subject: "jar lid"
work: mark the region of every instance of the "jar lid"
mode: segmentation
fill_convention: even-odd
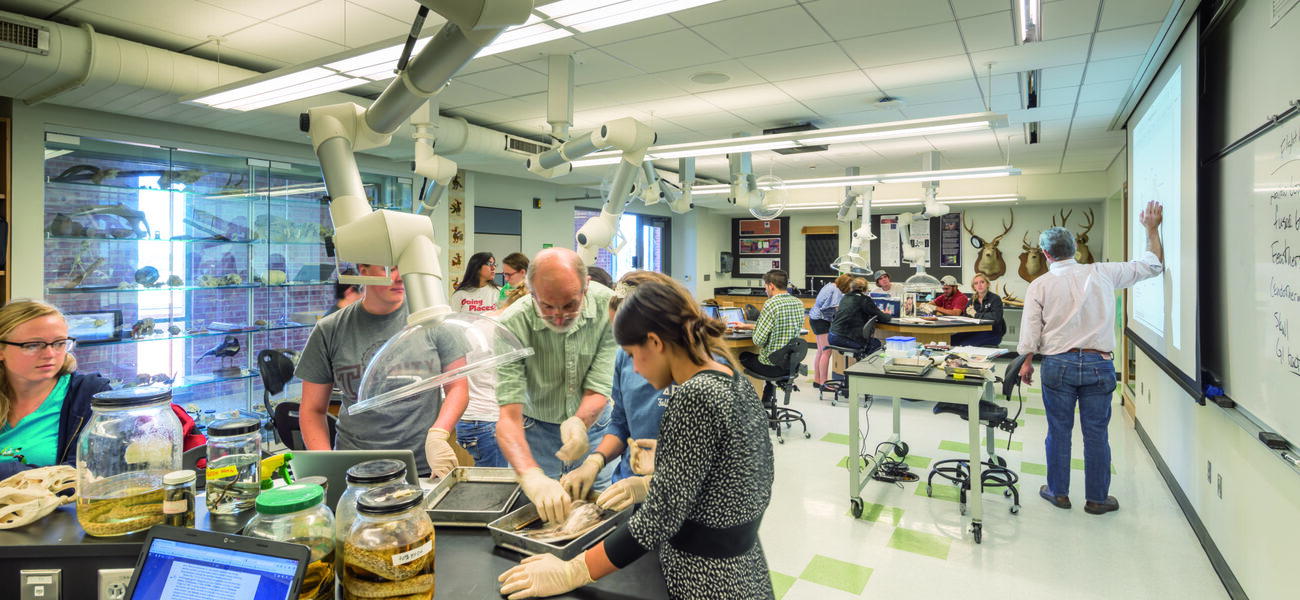
[[[311,508],[321,503],[324,497],[324,491],[320,486],[312,484],[291,484],[262,492],[257,496],[256,509],[259,514],[278,515],[296,512]]]
[[[95,394],[92,398],[91,408],[124,408],[148,405],[164,401],[170,401],[172,397],[171,387],[165,386],[148,385],[106,391]]]
[[[166,485],[177,485],[196,480],[196,475],[194,471],[190,470],[178,470],[166,474],[163,479],[163,483]]]
[[[261,427],[261,422],[257,419],[244,417],[221,420],[214,422],[208,426],[207,431],[208,436],[225,437],[245,434],[258,431]]]
[[[377,459],[359,463],[349,468],[346,473],[346,481],[351,484],[376,484],[389,482],[406,476],[406,463],[395,459]]]
[[[328,489],[328,478],[323,476],[308,476],[295,479],[294,484],[316,485],[324,489]]]
[[[373,515],[380,515],[398,513],[419,506],[424,500],[423,492],[419,487],[403,484],[396,484],[374,488],[366,491],[359,495],[357,503],[357,512]]]

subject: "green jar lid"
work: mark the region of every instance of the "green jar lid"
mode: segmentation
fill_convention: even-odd
[[[296,512],[311,508],[321,503],[324,497],[324,491],[320,486],[312,484],[291,484],[262,492],[257,496],[256,509],[259,514],[278,515]]]

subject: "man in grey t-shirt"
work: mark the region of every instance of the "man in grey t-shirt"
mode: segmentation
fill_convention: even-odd
[[[338,449],[412,449],[420,475],[442,476],[457,465],[448,441],[468,402],[467,382],[463,379],[447,384],[445,402],[439,389],[357,415],[348,414],[348,409],[355,404],[362,375],[381,346],[405,327],[408,313],[402,284],[394,267],[391,285],[365,285],[364,298],[322,319],[311,333],[295,372],[304,382],[300,420],[303,441],[309,450],[327,450],[331,448],[325,416],[332,388],[338,386],[343,400],[334,447]],[[431,342],[436,351],[424,357],[428,364],[418,365],[419,370],[429,375],[464,365],[464,351],[448,337],[435,330]],[[362,264],[361,275],[383,275],[383,267]]]

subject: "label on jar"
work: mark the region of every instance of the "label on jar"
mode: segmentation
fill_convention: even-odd
[[[189,507],[189,501],[186,499],[182,499],[178,500],[168,500],[163,502],[163,514],[182,514],[187,512]]]
[[[238,473],[238,467],[233,464],[215,468],[208,468],[206,471],[206,479],[219,479],[231,477],[235,477]]]
[[[418,547],[406,552],[398,553],[393,555],[392,559],[394,566],[400,566],[418,559],[426,555],[433,550],[432,541],[431,540]]]

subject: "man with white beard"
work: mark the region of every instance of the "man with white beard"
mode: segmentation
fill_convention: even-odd
[[[503,325],[535,352],[530,358],[499,367],[498,402],[501,408],[496,433],[502,453],[517,473],[523,490],[545,521],[558,523],[568,516],[571,499],[557,479],[565,472],[580,466],[590,447],[597,445],[609,420],[614,364],[617,350],[607,309],[612,291],[604,286],[589,286],[586,266],[576,252],[563,248],[547,248],[536,255],[527,272],[527,286],[531,293],[508,308],[501,317]],[[604,466],[592,489],[600,490],[608,486],[613,466]]]

